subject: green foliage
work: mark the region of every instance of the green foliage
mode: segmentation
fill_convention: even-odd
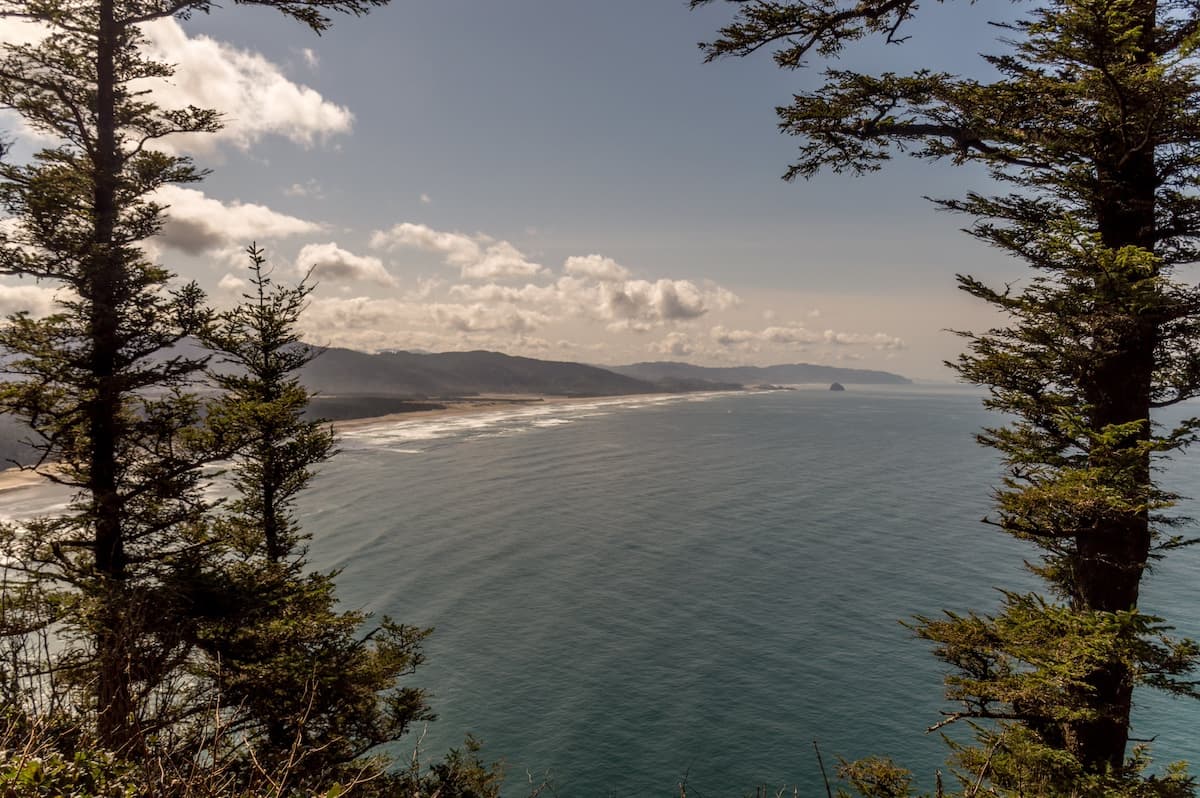
[[[1005,593],[999,611],[917,619],[914,629],[950,667],[946,695],[959,706],[944,722],[974,719],[974,744],[951,744],[964,795],[987,791],[1026,795],[1189,795],[1193,784],[1179,768],[1147,776],[1144,750],[1127,751],[1134,688],[1149,687],[1196,698],[1191,675],[1200,658],[1197,644],[1172,637],[1165,622],[1139,612],[1140,587],[1154,560],[1190,542],[1176,531],[1185,521],[1168,514],[1176,498],[1154,480],[1157,461],[1194,443],[1200,424],[1194,419],[1168,430],[1155,423],[1154,411],[1200,394],[1200,291],[1173,278],[1174,267],[1197,260],[1200,231],[1200,89],[1195,58],[1200,19],[1193,4],[1171,0],[1050,0],[1002,27],[999,53],[983,57],[996,78],[988,82],[924,70],[905,75],[827,68],[825,85],[778,109],[781,129],[799,140],[799,155],[785,177],[808,177],[823,169],[858,173],[875,170],[899,151],[924,159],[981,164],[1010,193],[937,201],[940,207],[969,215],[971,235],[1024,261],[1036,274],[1020,288],[993,289],[974,277],[960,276],[960,287],[1004,314],[1006,325],[980,333],[962,333],[969,350],[953,366],[965,380],[988,387],[987,406],[1006,414],[1006,424],[982,431],[978,440],[1002,454],[1007,470],[990,524],[1033,546],[1039,555],[1028,566],[1044,580],[1050,597]],[[734,2],[737,18],[705,49],[709,59],[773,47],[780,66],[797,69],[813,54],[833,63],[847,43],[873,35],[898,44],[917,7],[913,0],[867,0],[843,5],[804,0]],[[909,789],[891,765],[871,759],[843,771],[862,795],[896,795]]]
[[[856,761],[840,763],[837,773],[838,778],[848,783],[853,793],[839,787],[838,792],[839,798],[846,798],[853,794],[875,798],[905,798],[912,794],[911,788],[912,774],[889,759],[872,757]]]
[[[368,759],[372,750],[402,737],[414,721],[432,718],[421,690],[397,685],[399,679],[412,673],[422,660],[421,643],[429,631],[397,624],[385,618],[369,632],[362,632],[370,617],[360,612],[338,610],[333,580],[337,573],[309,573],[294,501],[335,447],[328,424],[303,418],[310,394],[299,382],[298,372],[316,353],[299,340],[297,325],[312,287],[305,281],[291,288],[273,283],[261,249],[249,247],[251,291],[237,307],[219,316],[203,335],[219,366],[210,377],[224,392],[209,410],[208,423],[222,436],[244,441],[231,465],[233,495],[218,523],[228,565],[213,593],[224,596],[229,608],[203,630],[199,646],[207,654],[208,672],[218,702],[232,713],[228,721],[245,747],[246,767],[288,765],[293,783],[310,787],[353,779],[361,770],[380,766]]]
[[[438,798],[499,798],[504,775],[503,764],[498,762],[487,763],[481,757],[482,746],[478,740],[468,734],[461,749],[453,749],[441,760],[433,763],[423,770],[416,751],[408,768],[390,774],[372,788],[378,796],[397,795],[438,796]],[[536,796],[540,789],[535,789],[532,794]]]
[[[207,108],[162,108],[149,99],[148,85],[171,77],[174,67],[145,57],[140,24],[212,10],[209,0],[0,0],[0,17],[39,22],[50,34],[37,42],[0,44],[0,102],[51,143],[24,162],[0,162],[0,205],[10,218],[0,234],[0,273],[47,282],[58,288],[55,312],[43,319],[17,313],[0,328],[9,380],[0,385],[0,410],[26,421],[41,457],[35,470],[75,491],[65,513],[0,528],[0,644],[0,700],[33,713],[78,712],[103,747],[120,753],[146,746],[194,745],[207,731],[203,716],[224,706],[211,676],[214,640],[246,633],[237,624],[271,625],[247,615],[241,599],[264,595],[277,620],[307,607],[310,627],[308,656],[328,656],[327,668],[349,667],[368,692],[419,662],[419,632],[386,624],[370,642],[348,639],[361,616],[336,614],[329,577],[303,577],[296,562],[282,563],[300,535],[287,514],[309,475],[290,464],[320,461],[330,450],[329,430],[285,428],[295,408],[308,400],[294,385],[286,396],[239,397],[245,418],[223,418],[192,392],[205,373],[208,358],[183,356],[174,347],[186,337],[215,329],[234,358],[252,356],[235,338],[260,332],[256,346],[271,340],[267,330],[253,328],[253,309],[214,321],[196,285],[175,286],[170,271],[147,257],[144,244],[161,230],[164,209],[154,193],[164,186],[194,182],[204,175],[190,160],[159,144],[166,137],[218,131],[220,116]],[[265,462],[248,453],[236,477],[255,502],[254,484],[270,485],[277,493],[259,507],[235,506],[229,519],[218,523],[203,490],[206,466],[256,447],[279,461]],[[387,0],[237,0],[276,9],[320,32],[332,13],[360,14]],[[394,733],[403,717],[418,715],[419,694],[403,692],[351,738],[362,742]],[[266,540],[274,570],[251,563],[257,539]],[[278,446],[247,433],[285,426]],[[366,698],[349,701],[362,718]],[[273,362],[286,366],[286,345]]]
[[[285,798],[339,798],[343,796],[375,798],[499,798],[503,775],[502,765],[483,761],[479,742],[468,735],[462,748],[450,750],[444,758],[423,764],[416,753],[405,767],[386,771],[375,762],[365,763],[341,781],[302,783],[294,760],[245,771],[237,760],[211,759],[199,763],[195,758],[173,757],[160,749],[148,749],[124,760],[99,747],[86,731],[70,722],[51,728],[43,717],[31,724],[9,714],[8,725],[0,728],[0,796],[7,798]]]
[[[103,798],[131,798],[148,794],[139,785],[138,775],[133,766],[115,760],[107,754],[77,750],[70,758],[56,752],[43,757],[16,757],[0,763],[0,794],[14,798],[22,798],[71,796]]]
[[[0,202],[13,221],[0,236],[0,273],[53,282],[59,287],[56,313],[40,320],[19,313],[0,328],[0,347],[15,357],[6,370],[16,378],[0,387],[0,410],[25,419],[41,453],[40,472],[77,492],[66,513],[5,532],[5,589],[22,599],[4,607],[0,633],[14,639],[53,628],[62,644],[54,649],[23,647],[35,659],[13,666],[26,673],[51,676],[55,690],[69,690],[71,703],[90,707],[111,743],[128,742],[143,719],[144,708],[171,691],[193,627],[183,575],[201,563],[208,540],[200,467],[228,453],[227,442],[211,437],[200,424],[201,404],[187,392],[204,361],[169,355],[169,349],[207,321],[202,295],[193,284],[168,290],[169,272],[145,258],[139,244],[159,231],[161,210],[151,194],[164,185],[196,181],[201,176],[187,158],[165,154],[144,146],[168,134],[216,130],[216,115],[195,109],[164,110],[144,101],[129,85],[168,76],[171,69],[138,55],[143,39],[136,27],[101,24],[112,3],[3,3],[0,14],[48,21],[53,34],[35,44],[5,44],[0,52],[0,102],[19,111],[26,123],[57,141],[25,163],[0,163]]]

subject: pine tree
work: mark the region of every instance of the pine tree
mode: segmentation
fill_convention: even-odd
[[[799,94],[779,111],[781,131],[799,138],[799,155],[784,177],[810,177],[822,169],[854,173],[876,170],[897,151],[932,161],[983,164],[1003,193],[939,201],[940,206],[972,217],[972,235],[1023,260],[1037,275],[1023,290],[994,289],[966,275],[960,287],[1008,314],[1009,326],[965,336],[970,350],[954,366],[966,380],[989,388],[988,406],[1016,420],[978,436],[1002,454],[1008,469],[992,524],[1041,551],[1033,569],[1047,584],[1048,596],[1008,593],[997,612],[918,619],[915,629],[953,669],[946,689],[961,708],[946,719],[972,723],[977,744],[952,746],[966,793],[977,793],[984,782],[1003,795],[1190,794],[1191,782],[1178,770],[1162,778],[1144,777],[1145,751],[1128,747],[1133,690],[1142,685],[1196,697],[1195,685],[1187,679],[1200,653],[1193,643],[1172,637],[1166,623],[1139,611],[1140,588],[1155,559],[1184,544],[1168,511],[1176,498],[1155,483],[1154,462],[1194,440],[1196,421],[1166,430],[1153,422],[1154,411],[1200,394],[1200,292],[1173,279],[1174,267],[1197,260],[1200,207],[1195,191],[1200,165],[1200,91],[1194,53],[1200,38],[1200,15],[1191,3],[1164,0],[1049,0],[1003,26],[999,54],[984,57],[999,77],[989,83],[938,72],[869,75],[831,66],[820,89]],[[918,7],[914,0],[862,0],[844,5],[806,0],[736,2],[736,17],[705,50],[709,60],[772,48],[779,67],[796,70],[810,57],[834,63],[848,43],[871,36],[899,44]],[[845,772],[863,792],[881,794],[872,784],[900,784],[874,761],[852,766]]]
[[[318,353],[300,340],[297,324],[313,286],[305,281],[291,288],[273,282],[261,249],[250,246],[250,290],[237,307],[220,315],[204,334],[205,343],[217,353],[211,379],[223,392],[223,399],[211,408],[208,423],[224,437],[244,442],[232,465],[233,496],[220,525],[231,567],[223,572],[229,583],[216,592],[233,599],[229,612],[204,631],[201,646],[206,651],[218,702],[230,710],[227,727],[260,765],[275,769],[291,759],[290,772],[296,786],[313,789],[351,778],[369,764],[380,770],[382,763],[363,760],[375,747],[400,739],[413,721],[431,718],[422,691],[396,685],[422,661],[421,642],[429,631],[396,624],[386,617],[370,631],[363,631],[368,618],[362,612],[337,610],[334,588],[335,573],[310,573],[294,501],[334,450],[334,440],[329,424],[305,418],[311,394],[300,383],[298,371]]]
[[[0,273],[47,281],[60,288],[56,313],[45,319],[16,316],[0,331],[0,345],[15,355],[16,382],[4,385],[0,407],[27,420],[44,455],[39,471],[79,491],[66,515],[5,532],[6,595],[23,599],[6,603],[0,629],[18,653],[15,673],[5,673],[5,683],[29,696],[43,695],[47,678],[73,688],[72,704],[87,694],[99,739],[109,749],[126,749],[186,706],[178,694],[196,609],[191,581],[211,547],[198,485],[200,468],[228,448],[202,431],[199,404],[187,387],[203,368],[203,359],[172,355],[171,347],[207,320],[200,293],[193,285],[169,291],[170,272],[149,262],[139,246],[161,229],[163,209],[152,196],[163,185],[193,182],[203,176],[187,158],[157,150],[155,143],[172,134],[216,131],[221,121],[212,110],[158,108],[137,83],[168,77],[172,67],[142,57],[140,23],[211,10],[209,0],[0,0],[0,16],[38,22],[50,33],[34,44],[5,43],[0,58],[0,103],[18,112],[27,125],[57,141],[28,162],[0,165],[0,202],[16,224],[0,233]],[[387,0],[240,0],[276,8],[319,32],[328,25],[327,12],[361,13]],[[60,644],[44,667],[20,661],[21,639],[38,629],[55,628]]]

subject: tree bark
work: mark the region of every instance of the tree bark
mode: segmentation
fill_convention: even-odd
[[[1095,291],[1097,297],[1094,368],[1083,383],[1084,398],[1090,410],[1089,426],[1098,432],[1111,425],[1140,422],[1139,431],[1118,447],[1127,450],[1149,439],[1155,353],[1159,342],[1159,321],[1128,308],[1128,298],[1111,297],[1111,306],[1105,302],[1105,287],[1098,280]],[[1118,518],[1104,517],[1076,541],[1074,594],[1070,597],[1073,608],[1116,613],[1136,609],[1150,550],[1151,536],[1148,512],[1144,509]],[[1094,211],[1102,244],[1113,251],[1130,245],[1153,252],[1156,243],[1155,216],[1157,181],[1154,142],[1150,140],[1139,149],[1129,150],[1126,138],[1109,129],[1098,143],[1097,177],[1100,186]],[[1127,665],[1115,661],[1096,671],[1088,681],[1092,691],[1086,700],[1100,713],[1097,719],[1069,724],[1065,734],[1069,749],[1089,768],[1122,767],[1126,758],[1134,678]],[[1143,1],[1142,44],[1138,60],[1140,66],[1151,65],[1157,9],[1155,0]],[[1129,476],[1137,486],[1148,490],[1152,483],[1149,454],[1142,455]],[[1090,465],[1103,468],[1111,456],[1108,451],[1093,451]],[[1130,114],[1135,120],[1153,112],[1149,108],[1131,108]]]
[[[98,716],[97,729],[101,744],[113,750],[123,750],[133,738],[133,704],[130,680],[131,646],[127,601],[122,502],[118,484],[122,393],[118,375],[120,347],[120,293],[124,281],[122,255],[113,244],[117,218],[117,185],[119,165],[116,130],[116,55],[122,34],[115,16],[114,0],[100,0],[96,64],[97,92],[93,214],[92,271],[89,281],[91,367],[95,390],[87,413],[91,443],[88,484],[93,500],[97,615],[97,659],[96,696]]]

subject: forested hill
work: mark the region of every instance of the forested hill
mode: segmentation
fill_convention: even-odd
[[[648,393],[740,389],[743,385],[800,383],[907,384],[909,379],[886,372],[848,369],[802,364],[759,367],[708,368],[673,362],[643,363],[619,367],[600,367],[570,362],[546,361],[485,351],[422,353],[399,351],[371,354],[343,348],[326,348],[301,371],[305,386],[321,395],[312,410],[323,418],[351,418],[425,408],[407,400],[426,398],[431,399],[492,393],[609,396]],[[0,415],[0,468],[9,467],[12,459],[27,464],[34,454],[22,441],[29,431],[12,417]],[[207,353],[196,342],[186,341],[162,356],[202,357]],[[0,380],[9,378],[2,373],[3,361],[0,357]]]
[[[665,389],[656,381],[623,375],[601,368],[577,363],[545,361],[484,351],[452,352],[429,354],[394,352],[371,354],[340,348],[327,348],[303,369],[302,377],[306,387],[326,395],[366,394],[432,397],[476,393],[534,393],[606,396],[655,392]],[[692,390],[713,386],[691,385]]]
[[[778,384],[829,383],[834,381],[853,384],[887,384],[894,385],[911,384],[911,380],[899,375],[882,371],[844,368],[811,364],[783,364],[764,367],[743,366],[735,367],[702,367],[680,362],[639,362],[631,365],[607,367],[614,372],[642,380],[684,379],[734,383],[749,385],[768,383]]]

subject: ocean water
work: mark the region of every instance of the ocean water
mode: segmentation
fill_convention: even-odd
[[[430,690],[438,718],[425,732],[425,751],[441,752],[471,731],[485,742],[485,753],[508,762],[511,795],[548,775],[562,796],[676,795],[682,779],[696,796],[743,795],[759,784],[798,786],[804,795],[824,790],[811,743],[817,739],[830,769],[839,757],[887,754],[915,769],[926,784],[945,755],[943,742],[923,729],[939,720],[942,668],[898,620],[944,608],[988,610],[997,604],[996,588],[1034,585],[1020,564],[1029,551],[981,523],[1000,470],[995,455],[975,445],[971,433],[995,418],[980,408],[980,393],[959,387],[884,389],[856,387],[842,394],[815,390],[646,400],[625,399],[370,428],[345,437],[341,456],[317,481],[305,504],[316,562],[343,568],[340,593],[348,603],[436,629],[428,645],[428,662],[411,681]],[[1157,760],[1200,759],[1197,708],[1178,700],[1143,696],[1135,734],[1158,737]],[[1145,603],[1195,635],[1200,550],[1184,552],[1161,566]],[[1165,475],[1185,492],[1200,479],[1200,468],[1185,462]]]
[[[549,779],[560,796],[670,796],[685,779],[691,796],[752,795],[756,785],[797,787],[801,795],[824,795],[812,741],[817,739],[830,772],[839,758],[886,754],[914,769],[925,787],[944,757],[944,744],[923,730],[940,719],[942,668],[898,621],[920,613],[995,607],[998,587],[1022,589],[1036,584],[1020,564],[1032,552],[980,522],[1000,473],[995,455],[975,445],[971,433],[997,418],[981,410],[979,392],[959,387],[852,388],[843,394],[823,390],[603,400],[373,425],[343,435],[340,455],[325,467],[302,504],[315,566],[342,568],[338,589],[345,603],[434,629],[425,663],[408,683],[429,689],[438,719],[396,748],[407,754],[420,736],[425,756],[434,758],[472,732],[484,742],[484,755],[508,763],[508,797],[527,794],[527,780]],[[1155,761],[1200,760],[1200,706],[1147,693],[1138,697],[1135,735],[1155,738]],[[1171,618],[1183,633],[1200,637],[1199,548],[1178,553],[1161,565],[1146,591],[1145,608]],[[1163,481],[1182,492],[1200,495],[1200,455],[1165,468]],[[18,514],[52,497],[27,490],[5,497],[5,511]]]

